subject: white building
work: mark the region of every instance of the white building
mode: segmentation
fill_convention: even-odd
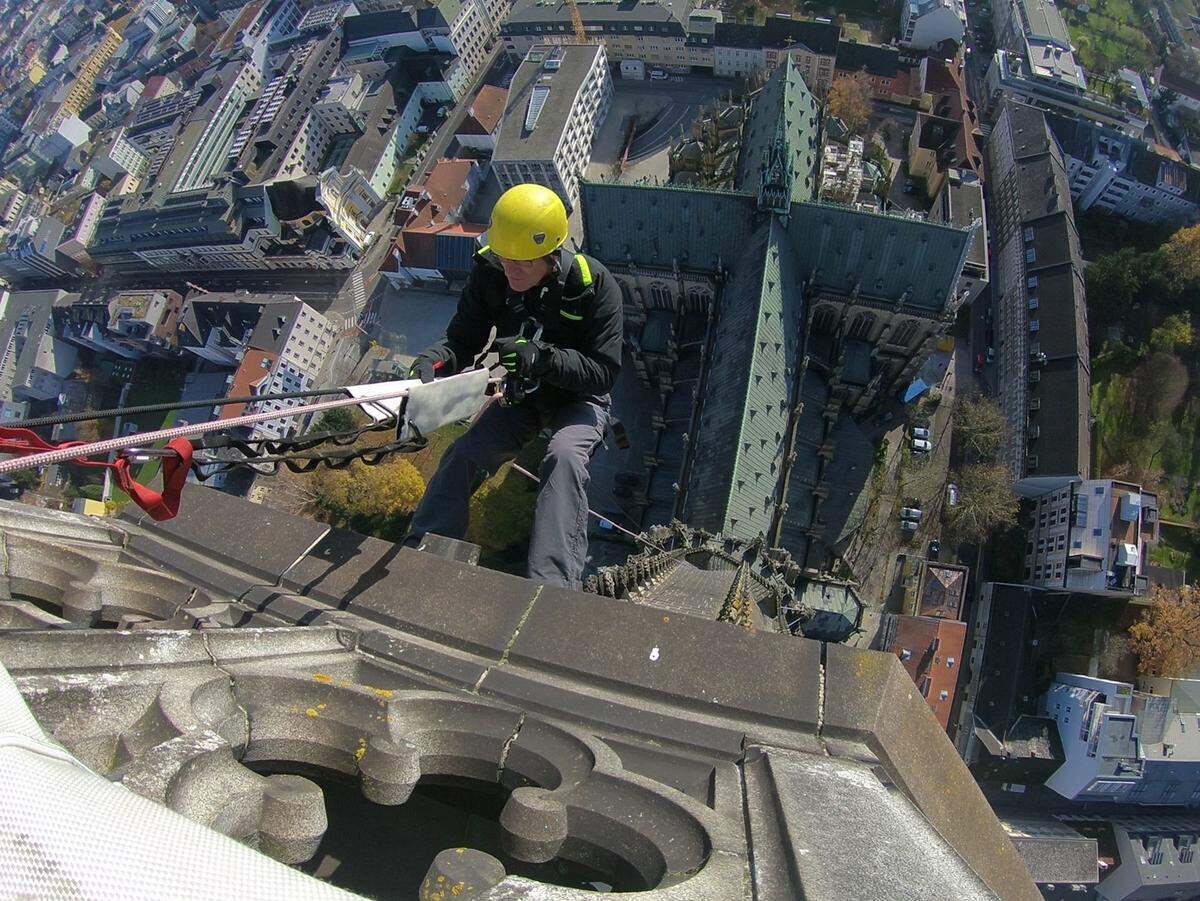
[[[832,141],[825,145],[822,156],[821,179],[818,200],[841,203],[852,203],[857,197],[863,183],[863,162],[864,143],[861,138],[851,138],[846,146]]]
[[[110,140],[94,156],[91,164],[93,168],[105,177],[115,180],[125,174],[142,175],[147,171],[149,158],[140,148],[129,139],[126,127],[122,126],[114,132]]]
[[[518,69],[510,87],[507,110],[501,125],[492,164],[501,186],[506,189],[522,183],[535,182],[553,189],[572,210],[578,203],[579,183],[590,161],[592,140],[611,103],[613,88],[603,45],[534,46]]]
[[[188,123],[180,140],[192,138],[191,151],[172,187],[172,192],[184,192],[206,187],[211,183],[213,176],[223,168],[235,135],[235,129],[247,104],[257,96],[262,87],[262,73],[258,66],[249,61],[229,63],[220,70],[220,80],[225,89],[206,104],[201,113]]]
[[[376,236],[368,227],[378,208],[382,198],[375,192],[368,178],[354,167],[343,172],[331,167],[320,174],[317,190],[317,199],[327,212],[331,223],[358,251],[362,251],[373,242]]]
[[[1027,537],[1025,582],[1036,586],[1107,595],[1143,595],[1147,589],[1146,569],[1150,545],[1158,539],[1158,500],[1155,494],[1143,491],[1139,486],[1113,480],[1082,480],[1076,477],[1035,477],[1023,479],[1014,487],[1018,494],[1034,502],[1034,525]]]
[[[1200,680],[1154,679],[1144,686],[1150,691],[1135,690],[1132,684],[1060,672],[1041,702],[1041,714],[1056,721],[1066,760],[1046,782],[1046,786],[1066,798],[1157,805],[1198,805],[1200,797]]]
[[[907,0],[901,6],[900,42],[903,46],[924,50],[934,48],[948,40],[962,46],[967,22],[964,0]]]
[[[81,206],[72,226],[64,233],[64,239],[58,246],[58,251],[83,265],[89,265],[91,261],[86,249],[96,231],[106,200],[102,195],[93,192]]]
[[[1056,116],[1047,118],[1065,158],[1072,198],[1078,211],[1085,211],[1094,207],[1131,220],[1153,224],[1179,224],[1195,222],[1200,216],[1200,169],[1159,154],[1144,141],[1082,119],[1071,119]]]

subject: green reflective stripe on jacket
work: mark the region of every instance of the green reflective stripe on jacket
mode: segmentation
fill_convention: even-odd
[[[481,255],[486,255],[490,253],[490,245],[482,245],[477,252]]]
[[[577,321],[582,321],[583,317],[582,315],[573,314],[566,311],[567,310],[560,309],[560,315],[570,320]]]
[[[593,277],[588,262],[583,254],[576,254],[575,259],[581,273],[582,283],[584,287],[590,287],[593,283]]]

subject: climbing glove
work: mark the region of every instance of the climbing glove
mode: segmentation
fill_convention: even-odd
[[[542,374],[549,362],[549,348],[542,341],[515,336],[501,339],[496,342],[495,349],[501,362],[509,373],[523,379],[536,378]]]

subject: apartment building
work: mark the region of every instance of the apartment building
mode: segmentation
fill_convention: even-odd
[[[992,110],[1007,96],[1048,112],[1089,119],[1139,137],[1148,125],[1146,112],[1136,113],[1091,91],[1083,68],[1077,59],[1066,25],[1052,0],[998,0],[994,8],[992,22],[997,49],[990,63],[985,80],[987,107]]]
[[[1074,674],[1059,673],[1040,703],[1041,714],[1055,720],[1066,758],[1045,785],[1070,800],[1170,806],[1200,804],[1200,695],[1200,680],[1151,678],[1137,688],[1133,684]]]
[[[1030,477],[1017,483],[1016,491],[1032,503],[1033,526],[1027,534],[1025,582],[1041,587],[1119,596],[1140,596],[1147,592],[1148,580],[1145,574],[1151,545],[1158,540],[1158,499],[1154,493],[1145,491],[1139,486],[1114,480],[1084,480],[1077,477],[1049,478]]]
[[[822,153],[821,174],[818,199],[829,202],[846,203],[854,203],[863,184],[863,163],[864,141],[860,138],[851,138],[846,145],[831,141],[827,142]]]
[[[819,96],[823,96],[833,83],[841,27],[828,21],[801,20],[781,15],[768,17],[759,34],[763,63],[763,74],[768,75],[786,58],[790,58],[793,64],[811,90]],[[720,53],[721,35],[718,25],[717,43]]]
[[[613,87],[603,44],[571,46],[537,46],[531,49],[514,75],[492,162],[493,170],[504,189],[534,181],[555,190],[571,210],[579,203],[579,183],[590,161],[592,140],[611,103]]]
[[[690,9],[688,4],[674,6],[654,0],[634,0],[620,4],[601,0],[579,0],[576,5],[589,38],[603,45],[607,57],[615,61],[637,59],[651,65],[673,67],[697,67],[710,71],[714,67],[715,25],[720,22],[720,13],[712,10]],[[517,0],[500,30],[506,49],[511,56],[523,59],[535,45],[574,45],[576,40],[569,7],[566,3],[553,4],[532,0]]]
[[[1158,153],[1150,144],[1116,130],[1083,120],[1048,115],[1048,121],[1065,159],[1072,196],[1077,212],[1094,208],[1134,221],[1158,225],[1190,224],[1200,219],[1200,169]]]
[[[948,42],[962,46],[968,20],[963,0],[907,0],[901,4],[901,14],[899,38],[901,45],[918,50],[930,50]]]
[[[149,156],[131,139],[128,127],[122,126],[113,132],[95,152],[90,164],[100,175],[114,180],[125,174],[141,175],[145,173],[149,166]]]
[[[966,624],[960,620],[926,616],[886,614],[882,630],[883,635],[879,649],[896,655],[944,729],[949,729],[950,717],[955,700],[957,682],[963,665],[963,655],[966,633]]]
[[[92,262],[87,253],[87,247],[96,232],[106,201],[104,197],[97,193],[93,193],[84,200],[70,225],[64,232],[62,241],[57,248],[58,252],[70,258],[82,266],[90,266]]]
[[[460,146],[481,153],[491,153],[494,149],[507,102],[508,90],[496,86],[484,85],[473,100],[455,135]]]
[[[1003,456],[1015,479],[1030,475],[1065,475],[1088,478],[1091,459],[1090,416],[1090,361],[1082,257],[1074,219],[1066,164],[1041,110],[1006,100],[989,140],[993,256],[992,279],[997,308],[997,396],[1009,425],[1003,445]]]
[[[105,28],[102,38],[79,67],[75,74],[57,115],[61,118],[76,115],[85,108],[93,96],[97,78],[122,42],[122,33],[128,15]]]
[[[171,152],[171,157],[180,157],[171,176],[169,190],[173,193],[183,193],[206,188],[212,184],[215,176],[226,168],[228,155],[241,116],[246,105],[257,96],[262,87],[262,72],[258,66],[247,60],[236,60],[208,72],[199,89],[201,97],[208,96],[193,113],[182,129]],[[160,174],[167,175],[168,167],[164,166]]]
[[[305,391],[315,386],[335,338],[335,331],[328,319],[294,297],[286,295],[207,294],[188,298],[180,327],[180,347],[210,362],[233,368],[226,378],[227,393],[237,396]],[[226,419],[250,412],[282,412],[305,403],[302,399],[265,401],[246,405],[226,405],[220,409],[218,419]],[[259,424],[245,430],[254,438],[278,438],[297,433],[306,425],[301,418],[293,417]]]
[[[32,214],[23,216],[12,230],[5,235],[3,249],[0,253],[0,275],[13,283],[22,284],[42,279],[68,276],[75,271],[75,263],[57,251],[66,230],[62,222],[50,216]]]
[[[55,305],[54,316],[56,333],[65,341],[101,353],[135,361],[147,356],[171,357],[178,346],[178,326],[183,306],[183,298],[175,291],[161,290],[122,291],[106,300]]]
[[[75,302],[80,296],[57,290],[19,291],[7,294],[0,315],[0,402],[55,401],[77,364],[77,348],[55,337],[52,318],[54,306]]]
[[[400,232],[388,257],[380,271],[394,286],[403,287],[417,281],[434,281],[448,284],[465,279],[473,264],[473,258],[486,225],[465,222],[466,211],[484,180],[484,169],[473,160],[442,159],[432,168],[423,184],[408,189],[401,199],[397,215]]]

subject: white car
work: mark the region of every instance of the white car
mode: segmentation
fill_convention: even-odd
[[[928,428],[915,427],[911,429],[912,437],[918,439],[924,439],[928,440],[930,437],[930,432]]]
[[[912,520],[904,519],[900,521],[901,529],[906,532],[915,532],[918,528],[918,523]]]
[[[651,69],[649,72],[649,78],[653,80],[665,80],[668,76],[666,72],[660,69]]]
[[[900,518],[908,520],[919,521],[922,515],[922,511],[918,508],[907,507],[903,507],[900,512]]]
[[[955,484],[952,483],[947,485],[947,499],[948,505],[952,507],[958,505],[958,490]]]
[[[912,451],[922,453],[927,453],[931,451],[933,447],[932,443],[929,440],[920,438],[914,438],[911,443]]]

